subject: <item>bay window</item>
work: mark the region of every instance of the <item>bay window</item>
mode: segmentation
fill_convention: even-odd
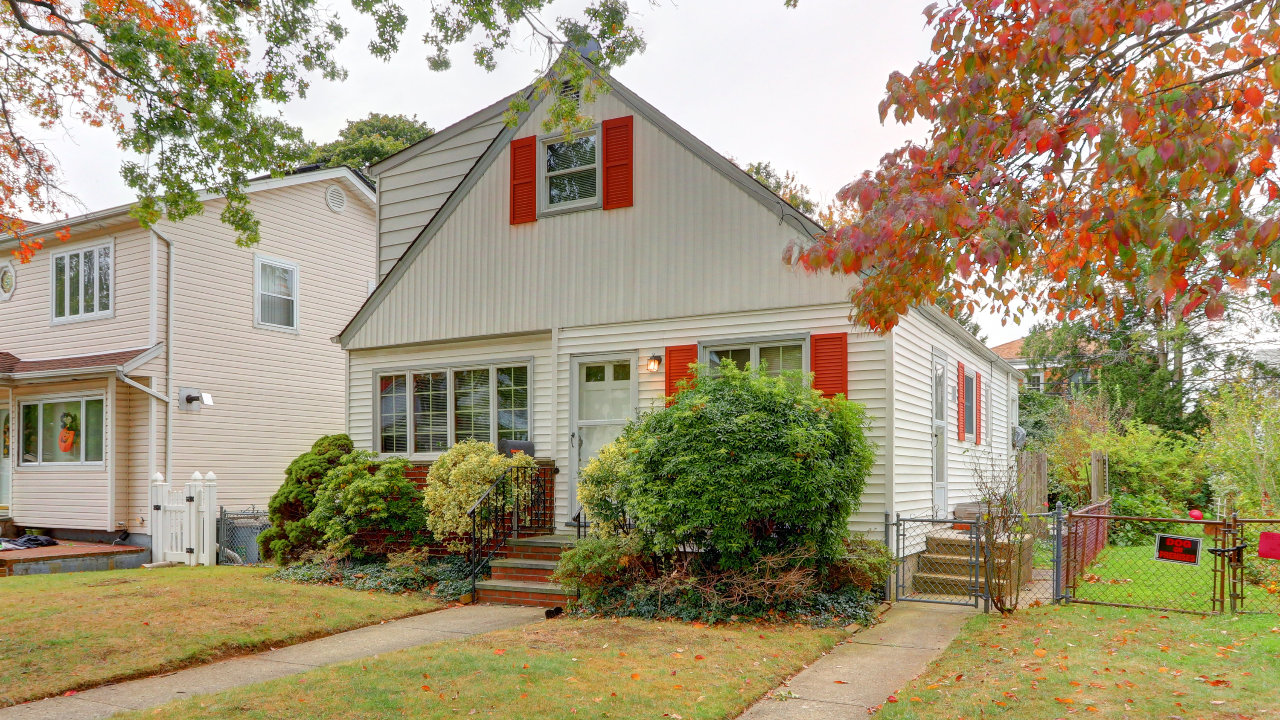
[[[104,457],[104,400],[102,395],[76,398],[53,399],[21,404],[20,419],[21,452],[19,460],[22,465],[64,464],[102,464]]]
[[[455,443],[468,439],[497,443],[501,439],[528,441],[530,435],[529,390],[530,367],[522,365],[491,365],[478,367],[450,368],[383,374],[378,377],[379,437],[377,445],[380,452],[391,454],[421,454],[442,452]]]

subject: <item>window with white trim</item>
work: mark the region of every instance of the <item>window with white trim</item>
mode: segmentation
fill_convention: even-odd
[[[804,370],[804,341],[797,340],[788,342],[775,341],[707,347],[707,362],[713,372],[727,359],[733,362],[739,369],[743,369],[749,364],[757,368],[763,364],[767,375],[777,376],[784,372]]]
[[[976,377],[974,372],[966,370],[964,381],[964,387],[965,407],[964,411],[965,429],[965,438],[972,443],[974,439],[977,397],[975,391]]]
[[[538,194],[543,201],[543,211],[592,207],[600,202],[601,168],[599,153],[599,128],[569,138],[542,142],[541,182],[542,192]]]
[[[442,452],[458,441],[472,439],[496,443],[501,439],[527,441],[530,436],[529,384],[530,368],[526,365],[494,365],[476,367],[445,368],[380,375],[378,379],[379,399],[379,431],[377,447],[380,452],[390,454],[422,454]]]
[[[60,321],[85,320],[110,316],[112,310],[113,280],[112,247],[110,243],[52,254],[51,290],[52,316],[55,322]]]
[[[39,465],[98,464],[104,460],[104,396],[94,396],[60,398],[20,403],[20,464],[28,466]]]
[[[294,263],[255,255],[255,325],[269,329],[296,330],[298,325],[298,267]]]

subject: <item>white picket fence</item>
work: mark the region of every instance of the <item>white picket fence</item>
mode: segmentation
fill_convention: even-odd
[[[159,473],[153,476],[151,488],[152,508],[152,553],[154,562],[167,561],[180,562],[192,566],[200,564],[210,566],[216,565],[217,543],[216,529],[218,513],[216,476],[211,472],[204,476],[197,472],[192,475],[191,481],[175,487]]]

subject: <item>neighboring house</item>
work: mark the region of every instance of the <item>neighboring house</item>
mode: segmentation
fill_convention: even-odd
[[[150,545],[149,480],[157,471],[181,484],[195,472],[216,472],[222,506],[264,506],[283,478],[284,467],[320,435],[343,431],[345,357],[330,340],[362,304],[375,277],[374,192],[352,170],[309,168],[284,177],[253,180],[247,190],[261,227],[261,242],[251,250],[236,245],[234,231],[218,220],[223,198],[204,198],[204,212],[178,223],[160,221],[152,231],[141,227],[123,206],[32,229],[51,238],[29,263],[0,261],[0,415],[5,440],[0,468],[0,515],[20,527],[38,528],[69,539],[111,539],[128,529],[131,545]],[[71,231],[68,243],[51,239],[61,227]],[[214,405],[187,401],[207,392]]]
[[[1024,354],[1025,337],[991,347],[992,351],[1022,373],[1025,377],[1025,386],[1032,391],[1056,395],[1066,395],[1072,388],[1089,386],[1096,382],[1092,368],[1079,368],[1067,373],[1058,362],[1033,361]]]
[[[853,527],[882,533],[887,511],[920,516],[949,510],[975,493],[972,465],[984,453],[1008,457],[1019,373],[935,308],[915,308],[892,333],[882,336],[849,324],[850,278],[807,274],[782,263],[787,243],[807,240],[823,229],[614,79],[611,91],[584,108],[599,123],[570,140],[541,130],[549,101],[535,102],[513,128],[502,121],[506,98],[371,167],[378,188],[380,285],[338,338],[348,353],[348,431],[358,446],[428,464],[450,445],[465,438],[531,440],[535,455],[556,464],[556,521],[559,526],[577,513],[576,477],[594,453],[640,412],[660,405],[695,363],[767,361],[770,372],[791,369],[813,372],[816,386],[828,395],[844,394],[868,407],[878,458]]]

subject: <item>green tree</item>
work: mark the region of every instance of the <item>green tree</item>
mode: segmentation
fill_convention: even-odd
[[[1273,379],[1262,379],[1245,374],[1236,380],[1225,384],[1206,402],[1209,425],[1201,444],[1206,464],[1214,474],[1215,490],[1220,493],[1235,492],[1240,495],[1243,508],[1273,514],[1280,503],[1280,383]]]
[[[770,162],[754,162],[746,165],[744,170],[759,182],[791,205],[797,210],[811,217],[815,216],[818,210],[818,204],[811,196],[811,190],[807,185],[800,183],[792,171],[777,172]]]
[[[432,135],[435,131],[422,121],[402,114],[388,115],[374,112],[362,119],[349,121],[339,133],[339,139],[314,147],[308,161],[329,167],[346,166],[362,172],[372,164]]]

